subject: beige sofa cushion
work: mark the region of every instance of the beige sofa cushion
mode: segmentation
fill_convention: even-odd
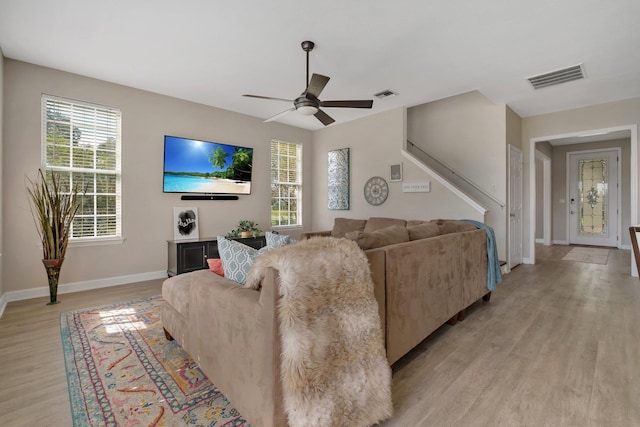
[[[423,222],[422,224],[409,227],[408,225],[407,229],[409,234],[410,241],[433,237],[440,235],[440,230],[439,226],[435,223],[431,222]]]
[[[372,232],[357,231],[346,233],[345,237],[356,242],[360,248],[364,250],[378,248],[385,246],[409,241],[409,233],[406,227],[399,225],[394,225]]]
[[[331,237],[345,237],[346,232],[363,231],[367,220],[363,219],[337,218],[335,218],[334,222],[334,226],[331,232]]]
[[[439,235],[454,233],[476,230],[478,228],[474,225],[463,221],[455,220],[438,219],[430,221],[437,224],[439,228]]]
[[[407,227],[413,227],[427,222],[429,221],[421,220],[408,220],[406,226]]]
[[[406,220],[402,219],[387,218],[377,217],[372,217],[367,220],[363,230],[361,231],[367,232],[371,232],[387,228],[391,226],[396,225],[404,227],[406,226]]]

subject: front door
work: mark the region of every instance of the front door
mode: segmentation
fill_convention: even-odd
[[[569,244],[576,244],[618,247],[618,195],[619,191],[618,178],[618,168],[619,150],[599,150],[591,152],[568,153],[569,161]]]

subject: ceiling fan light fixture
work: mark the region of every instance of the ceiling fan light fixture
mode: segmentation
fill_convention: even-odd
[[[310,116],[315,114],[318,112],[318,108],[317,108],[313,106],[301,106],[297,108],[297,111],[304,115]]]

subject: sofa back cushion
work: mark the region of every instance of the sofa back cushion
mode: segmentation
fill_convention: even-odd
[[[439,219],[430,221],[433,223],[436,223],[439,229],[439,235],[454,233],[469,231],[473,231],[478,228],[474,225],[467,222],[456,220]]]
[[[440,235],[440,230],[437,224],[432,222],[424,222],[421,224],[408,227],[407,228],[409,235],[410,240],[416,240],[433,237]]]
[[[367,220],[363,230],[361,231],[368,232],[372,232],[390,227],[391,226],[396,225],[404,227],[406,226],[406,220],[402,219],[387,218],[379,217],[372,217]]]
[[[406,227],[398,225],[392,225],[392,226],[372,232],[357,231],[346,233],[345,237],[356,242],[361,249],[366,250],[409,241],[409,234]]]
[[[346,233],[350,232],[359,231],[363,231],[367,220],[363,219],[337,218],[335,218],[333,230],[331,232],[331,236],[339,238],[344,237]]]

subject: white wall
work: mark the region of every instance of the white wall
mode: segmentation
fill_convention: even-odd
[[[312,184],[313,216],[313,230],[318,231],[331,229],[335,217],[364,218],[375,216],[411,219],[464,218],[478,219],[477,212],[452,194],[448,190],[401,155],[401,149],[406,138],[405,129],[406,109],[400,108],[341,124],[314,131],[312,144],[314,167]],[[351,209],[347,211],[330,211],[327,207],[327,159],[328,151],[349,146],[351,157]],[[379,206],[371,206],[365,201],[363,191],[365,182],[372,176],[380,176],[386,179],[390,188],[390,193],[386,202]],[[431,185],[431,193],[402,193],[402,182],[389,182],[389,166],[398,163],[403,163],[404,183],[429,181]]]
[[[547,140],[556,137],[564,136],[582,132],[586,133],[592,131],[622,127],[632,127],[636,135],[635,143],[633,133],[631,143],[633,153],[635,148],[635,158],[631,158],[632,164],[638,162],[637,137],[637,126],[640,119],[640,98],[625,100],[542,115],[524,118],[523,123],[524,183],[525,190],[524,237],[524,256],[529,259],[535,255],[531,252],[535,249],[530,239],[532,229],[535,225],[535,221],[532,221],[530,197],[531,191],[531,178],[533,174],[530,166],[532,149],[532,140]],[[635,182],[631,182],[631,192],[638,189],[638,179],[636,175]],[[637,213],[638,201],[635,206],[631,205],[630,210]],[[630,221],[633,226],[637,218],[631,215]]]
[[[4,77],[4,105],[3,212],[3,229],[5,245],[3,279],[4,292],[19,291],[46,286],[46,275],[42,264],[37,234],[29,210],[24,181],[25,176],[33,177],[41,164],[41,93],[120,108],[122,112],[122,135],[123,227],[124,243],[120,245],[79,247],[70,247],[61,273],[61,284],[81,282],[147,273],[161,273],[167,269],[167,241],[173,238],[173,206],[198,206],[200,237],[227,234],[241,218],[255,220],[265,229],[270,229],[270,142],[272,138],[303,143],[304,162],[311,166],[310,131],[276,123],[263,123],[261,119],[46,68],[5,58]],[[254,147],[254,169],[252,194],[235,201],[181,201],[179,194],[162,194],[163,137],[167,134]],[[311,204],[308,195],[303,202],[304,222],[311,223]],[[310,182],[312,167],[305,168],[304,182]]]
[[[515,113],[509,116],[510,127],[507,129],[507,107],[503,104],[496,105],[479,92],[475,91],[409,108],[407,118],[407,131],[408,139],[430,154],[453,168],[504,203],[507,203],[507,135],[513,136],[519,127],[518,121],[514,119]],[[486,207],[490,209],[486,216],[486,223],[494,228],[500,259],[506,260],[507,248],[507,222],[506,207],[502,209],[496,205]]]

